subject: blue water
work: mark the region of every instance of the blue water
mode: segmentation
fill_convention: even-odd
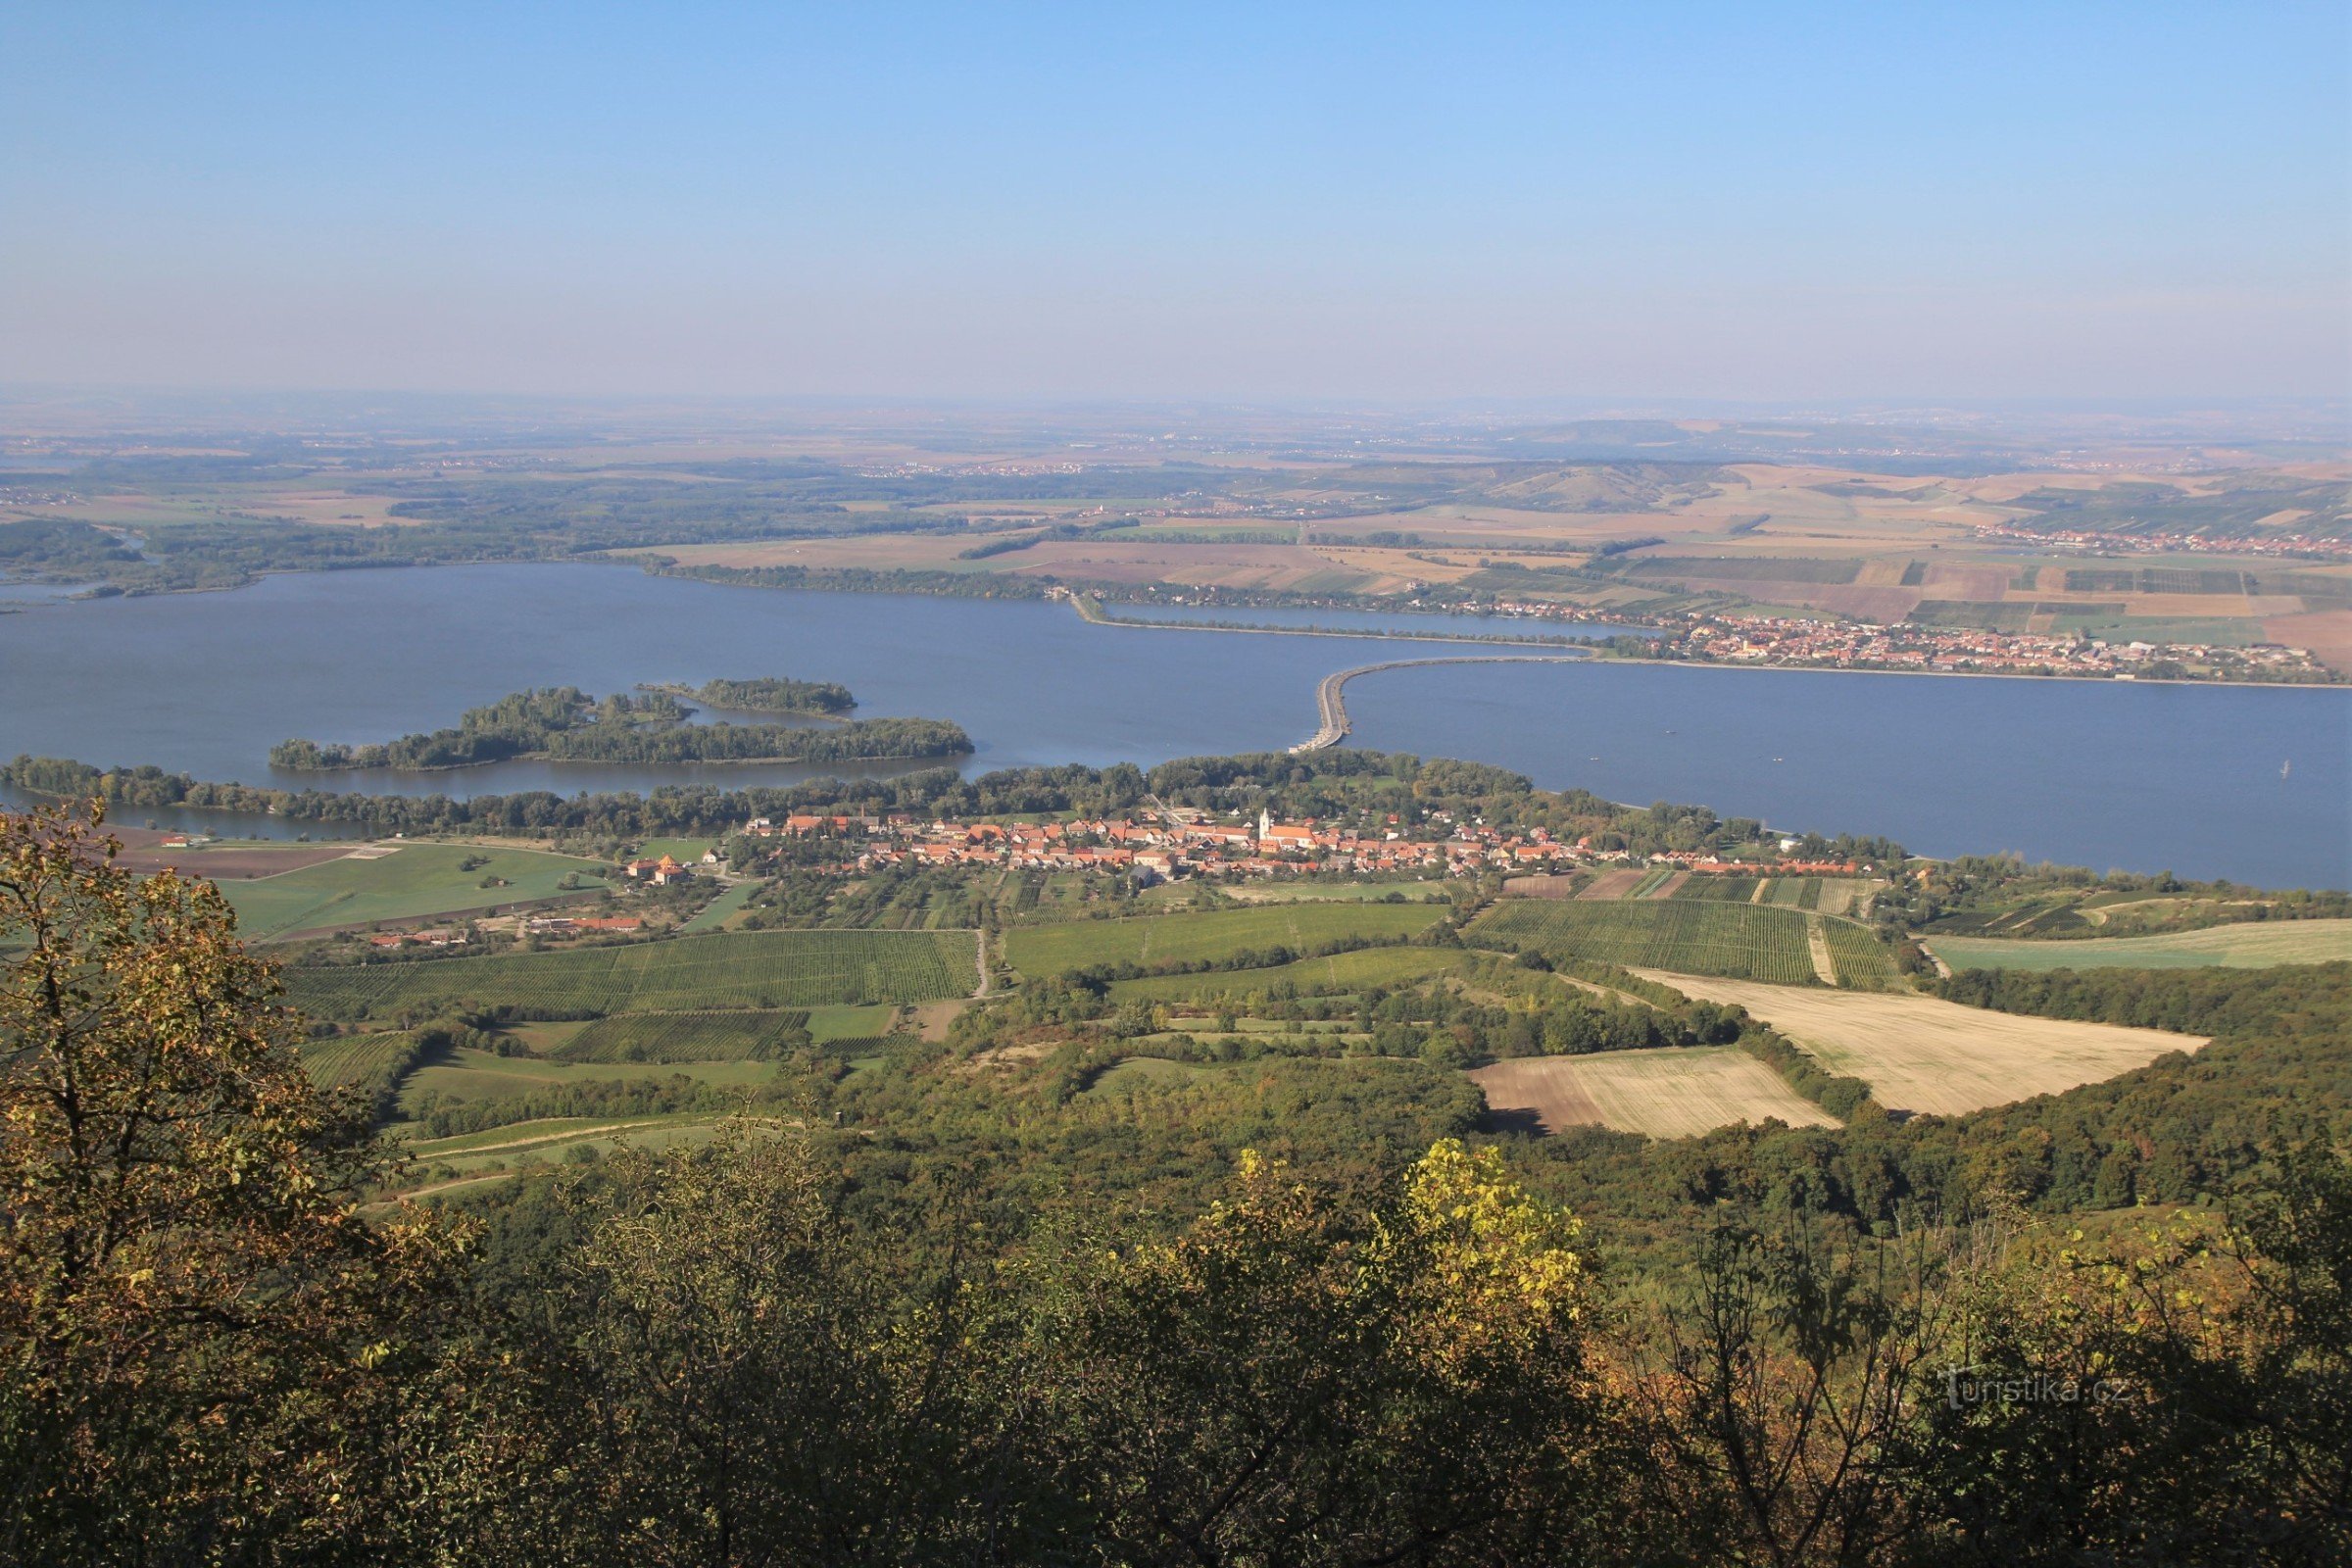
[[[1415,655],[1396,641],[1087,625],[1067,607],[1039,603],[763,591],[647,576],[625,567],[566,564],[281,575],[235,592],[33,605],[0,618],[0,752],[68,756],[106,765],[151,762],[205,778],[453,794],[644,788],[694,778],[732,784],[785,782],[841,768],[513,763],[450,773],[363,777],[272,773],[266,754],[281,738],[369,741],[451,723],[461,710],[527,685],[569,684],[604,693],[647,681],[780,675],[844,681],[868,714],[924,714],[962,722],[979,747],[966,771],[1029,763],[1136,761],[1285,747],[1313,729],[1313,684],[1332,669]],[[1927,855],[2014,849],[2033,858],[2278,886],[2352,886],[2352,690],[2237,688],[1685,668],[1595,662],[1567,664],[1466,664],[1380,672],[1348,688],[1356,745],[1498,761],[1552,787],[1580,786],[1616,800],[1694,802],[1787,829],[1885,833]]]

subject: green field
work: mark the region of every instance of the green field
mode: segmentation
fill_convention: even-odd
[[[304,1064],[314,1082],[323,1088],[354,1087],[372,1093],[388,1092],[415,1063],[418,1048],[414,1037],[404,1031],[307,1040],[302,1047]]]
[[[1671,896],[1683,901],[1745,903],[1752,901],[1758,886],[1758,878],[1725,875],[1694,875]]]
[[[1305,904],[1104,920],[1082,920],[1015,928],[1004,936],[1005,956],[1025,976],[1040,977],[1100,964],[1203,961],[1225,958],[1244,952],[1303,951],[1348,938],[1391,940],[1415,934],[1436,923],[1441,911],[1433,906],[1335,904]]]
[[[753,1059],[776,1054],[783,1039],[807,1026],[808,1013],[798,1010],[734,1010],[726,1011],[630,1013],[591,1021],[553,1054],[566,1061],[663,1063],[689,1061]]]
[[[677,1075],[719,1086],[751,1085],[769,1081],[777,1069],[771,1062],[746,1060],[682,1062],[654,1067],[642,1063],[556,1061],[522,1056],[500,1056],[485,1051],[460,1049],[406,1075],[398,1102],[402,1114],[416,1118],[437,1102],[472,1103],[515,1099],[569,1087],[645,1079],[651,1074]]]
[[[1772,877],[1766,884],[1762,902],[1773,906],[1810,910],[1818,906],[1823,881],[1817,877]]]
[[[1264,968],[1152,977],[1116,982],[1109,988],[1110,1000],[1188,1003],[1223,998],[1239,1000],[1254,995],[1273,997],[1350,994],[1373,987],[1393,989],[1460,969],[1473,959],[1457,950],[1416,947],[1390,947],[1367,949]]]
[[[2237,923],[2187,932],[2140,937],[2069,940],[2009,940],[1948,937],[1931,938],[1932,951],[1954,968],[2004,968],[2026,970],[2097,967],[2168,968],[2201,966],[2261,967],[2281,964],[2352,960],[2352,919],[2311,919]]]
[[[1806,915],[1794,909],[1708,901],[1597,902],[1505,901],[1465,929],[1464,940],[1630,967],[1794,984],[1818,984],[1810,954]],[[1875,946],[1868,933],[1856,927],[1855,934]]]
[[[821,1045],[842,1041],[874,1039],[890,1032],[897,1009],[889,1005],[828,1005],[809,1008],[807,1026],[814,1043]]]
[[[238,916],[239,933],[248,940],[264,941],[323,928],[414,919],[563,895],[562,880],[574,874],[591,891],[603,889],[600,862],[532,851],[416,843],[371,859],[341,858],[251,881],[233,880],[219,885]],[[470,858],[484,863],[462,869]]]
[[[725,887],[710,904],[679,928],[682,934],[695,934],[722,928],[728,917],[741,910],[761,886],[757,880],[746,879]]]
[[[1846,921],[1824,918],[1822,924],[1839,984],[1862,990],[1881,991],[1902,989],[1900,975],[1886,947],[1870,930]]]
[[[607,1016],[625,1012],[804,1007],[829,1004],[914,1003],[968,995],[977,985],[975,943],[968,932],[817,931],[718,933],[612,948],[297,970],[288,973],[290,1001],[308,1012],[334,1019],[431,1015],[501,1004],[549,1016]]]
[[[418,1159],[404,1187],[410,1191],[427,1191],[440,1186],[498,1179],[542,1162],[552,1162],[582,1149],[606,1154],[625,1144],[647,1150],[707,1143],[715,1133],[715,1116],[690,1113],[603,1119],[572,1117],[540,1118],[450,1138],[414,1141],[409,1147]]]

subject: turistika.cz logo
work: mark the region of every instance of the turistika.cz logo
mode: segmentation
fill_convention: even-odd
[[[2081,1378],[2070,1374],[2055,1374],[2034,1371],[1985,1376],[1979,1367],[1946,1368],[1944,1375],[1947,1403],[1953,1410],[1979,1404],[2031,1404],[2116,1403],[2129,1397],[2130,1386],[2125,1380],[2107,1377]]]

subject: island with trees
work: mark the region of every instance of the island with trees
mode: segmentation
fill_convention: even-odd
[[[855,720],[822,727],[688,721],[694,711],[670,693],[594,697],[573,686],[522,691],[465,712],[457,726],[358,745],[293,738],[271,749],[270,765],[295,772],[378,768],[415,771],[466,767],[521,759],[641,763],[730,761],[828,762],[963,756],[974,750],[967,732],[952,721],[912,717]],[[753,686],[803,684],[749,682]]]
[[[836,682],[814,682],[782,677],[763,677],[748,679],[713,678],[692,688],[677,683],[656,683],[640,689],[678,698],[690,698],[712,708],[736,711],[831,718],[843,717],[858,706],[850,689]]]

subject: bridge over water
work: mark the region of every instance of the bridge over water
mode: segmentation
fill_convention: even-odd
[[[1288,749],[1293,756],[1337,746],[1350,731],[1344,696],[1346,684],[1360,676],[1396,668],[1448,664],[1520,662],[1570,663],[1590,656],[1577,653],[1552,655],[1463,655],[1389,661],[1352,667],[1325,676],[1316,688],[1319,727],[1311,738]]]

